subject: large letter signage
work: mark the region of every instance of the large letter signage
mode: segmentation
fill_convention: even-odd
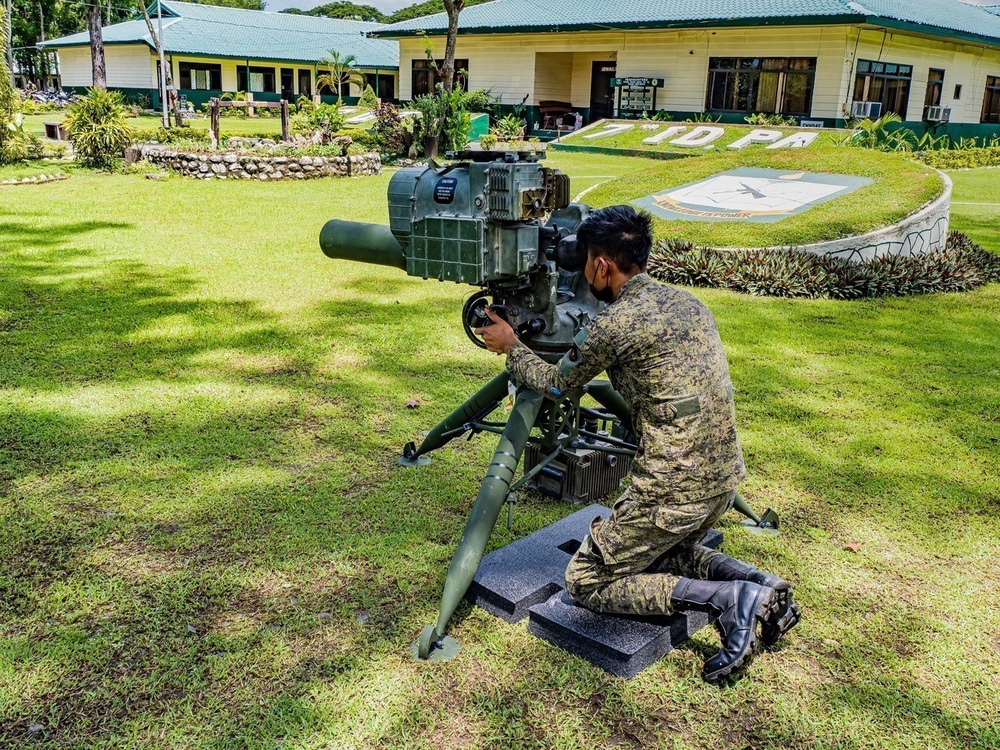
[[[692,132],[672,141],[671,145],[679,146],[687,148],[695,148],[707,146],[725,135],[725,130],[718,127],[703,126],[695,128]]]

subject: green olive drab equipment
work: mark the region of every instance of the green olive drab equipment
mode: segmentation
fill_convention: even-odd
[[[587,205],[571,202],[569,177],[542,164],[536,154],[476,151],[459,153],[451,165],[399,169],[388,187],[389,227],[331,219],[322,229],[319,245],[329,258],[393,266],[415,277],[460,283],[480,288],[462,308],[461,325],[474,344],[486,348],[474,330],[491,324],[484,311],[488,305],[512,325],[522,342],[543,359],[570,369],[578,359],[585,328],[605,307],[591,295],[583,271],[587,254],[576,244],[575,230],[591,211]],[[444,632],[473,579],[504,504],[508,505],[508,525],[519,487],[527,486],[573,502],[594,502],[619,486],[637,449],[628,403],[607,381],[595,380],[571,393],[535,393],[503,371],[428,433],[420,444],[408,443],[398,463],[411,467],[429,463],[429,454],[460,435],[490,432],[501,438],[449,567],[437,623],[426,627],[412,648],[419,659],[446,659],[458,651],[458,644]],[[734,506],[757,528],[772,531],[778,527],[773,511],[758,518],[740,497]],[[515,404],[505,423],[488,419],[514,388]],[[679,415],[698,409],[697,398],[685,397],[673,405]],[[523,455],[526,461],[522,476],[514,480]]]

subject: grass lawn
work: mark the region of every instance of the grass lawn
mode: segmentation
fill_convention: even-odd
[[[47,159],[34,161],[23,164],[0,166],[0,182],[10,179],[20,179],[26,177],[34,177],[42,175],[55,175],[59,173],[66,174],[77,170],[74,162]]]
[[[654,216],[657,235],[680,238],[709,247],[757,247],[798,245],[861,234],[899,221],[942,193],[943,182],[934,170],[899,155],[863,151],[859,149],[817,144],[807,148],[769,151],[760,146],[752,146],[738,152],[718,152],[690,158],[657,162],[651,168],[604,182],[586,195],[586,200],[598,206],[624,203],[739,167],[764,167],[795,171],[828,172],[872,178],[874,183],[774,224],[733,221],[718,222],[667,220]]]
[[[409,643],[435,616],[446,568],[493,448],[487,436],[447,447],[423,470],[404,470],[394,462],[402,445],[439,420],[501,366],[497,358],[468,345],[457,321],[469,288],[410,279],[395,270],[327,260],[316,244],[327,217],[385,222],[388,177],[267,184],[170,179],[162,182],[76,170],[72,180],[0,193],[0,747],[93,748],[657,747],[668,748],[997,748],[1000,744],[997,704],[1000,668],[1000,433],[998,284],[967,294],[847,303],[749,298],[718,290],[696,290],[715,312],[729,353],[749,473],[743,492],[756,508],[776,507],[784,522],[781,537],[763,540],[743,532],[734,513],[724,520],[725,549],[793,580],[806,617],[781,650],[758,657],[746,679],[725,690],[703,684],[698,673],[718,637],[705,631],[629,683],[608,675],[477,609],[462,608],[452,628],[464,647],[456,661],[427,665],[410,660]],[[560,153],[549,161],[574,175],[574,192],[636,171],[639,184],[658,163]],[[524,493],[510,533],[501,523],[491,541],[499,547],[571,512],[566,505]],[[953,225],[1000,252],[996,210],[962,204]],[[1000,170],[956,173],[957,201],[997,201]]]

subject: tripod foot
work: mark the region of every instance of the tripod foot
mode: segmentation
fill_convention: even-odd
[[[427,466],[431,461],[430,456],[422,455],[416,455],[416,448],[415,443],[412,442],[405,444],[402,455],[398,458],[398,463],[404,467]]]
[[[458,654],[461,648],[457,640],[450,636],[439,637],[435,628],[429,625],[424,627],[419,638],[411,644],[411,652],[415,659],[423,661],[445,661],[449,660]]]

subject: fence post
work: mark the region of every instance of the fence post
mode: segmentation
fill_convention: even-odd
[[[280,103],[281,105],[281,129],[282,135],[281,137],[282,141],[290,141],[289,116],[289,103],[283,98]]]
[[[253,93],[248,91],[246,95],[246,99],[248,112],[248,117],[255,117],[255,109],[253,105],[254,98],[253,97]]]
[[[212,149],[217,150],[220,144],[220,100],[214,97],[210,99],[210,134]]]

